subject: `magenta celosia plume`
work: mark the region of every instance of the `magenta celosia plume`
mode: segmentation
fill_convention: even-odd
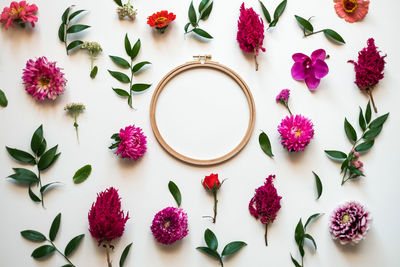
[[[313,124],[311,120],[301,115],[291,115],[282,120],[280,125],[278,127],[278,131],[281,136],[281,144],[285,147],[290,151],[298,152],[299,151],[303,151],[313,137],[314,135]]]
[[[33,28],[38,19],[34,14],[38,11],[38,7],[34,4],[29,4],[24,1],[17,2],[13,1],[10,5],[10,7],[5,7],[2,12],[0,18],[0,22],[4,24],[7,30],[10,26],[14,26],[14,23],[24,26],[26,22],[30,22]]]
[[[40,57],[36,60],[31,59],[26,62],[26,67],[23,71],[23,83],[27,92],[32,95],[33,98],[39,101],[42,101],[47,98],[53,100],[57,99],[57,96],[63,93],[65,89],[66,84],[66,80],[62,71],[61,73],[61,69],[56,66],[56,62],[49,62],[46,57]]]
[[[188,229],[187,214],[180,208],[171,207],[167,207],[156,214],[154,218],[151,226],[151,230],[155,238],[159,243],[167,245],[173,244],[175,242],[184,238],[188,233]]]
[[[88,215],[89,225],[89,231],[93,237],[97,240],[99,245],[103,242],[109,242],[122,236],[124,231],[126,222],[129,218],[129,212],[125,214],[121,207],[121,201],[118,192],[115,188],[111,187],[102,192],[98,193],[96,202],[93,203]]]
[[[124,129],[120,129],[119,137],[120,141],[117,149],[116,154],[120,155],[123,158],[128,158],[136,160],[143,156],[147,149],[146,145],[147,143],[146,137],[143,133],[141,128],[133,126],[128,126]]]

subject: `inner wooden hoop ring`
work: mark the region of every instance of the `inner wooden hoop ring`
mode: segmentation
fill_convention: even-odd
[[[201,166],[213,165],[221,163],[230,159],[240,152],[248,142],[254,129],[255,119],[255,104],[250,90],[247,85],[239,75],[227,67],[213,61],[200,62],[198,61],[191,61],[177,67],[164,76],[157,86],[152,97],[150,107],[150,120],[153,132],[160,145],[170,154],[181,161],[191,164]],[[245,95],[249,106],[249,118],[248,127],[245,135],[238,145],[230,152],[222,156],[211,159],[197,159],[185,156],[174,150],[162,137],[158,128],[155,116],[157,103],[159,96],[168,82],[176,76],[187,70],[194,69],[196,68],[207,68],[220,71],[232,78],[240,87]]]

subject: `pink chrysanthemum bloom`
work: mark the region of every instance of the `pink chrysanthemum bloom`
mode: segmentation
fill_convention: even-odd
[[[288,103],[288,99],[290,95],[290,90],[288,89],[283,89],[276,97],[276,101],[277,103],[282,102],[280,103],[286,104]]]
[[[35,61],[31,59],[26,62],[26,67],[23,71],[23,83],[27,92],[32,95],[33,98],[39,101],[42,101],[47,98],[52,100],[56,99],[58,95],[62,94],[64,92],[67,80],[65,79],[64,74],[61,69],[56,66],[56,62],[49,62],[46,57],[40,57]]]
[[[291,115],[282,120],[280,125],[278,127],[278,131],[281,136],[281,144],[285,147],[290,151],[298,152],[299,151],[303,151],[313,137],[314,135],[313,124],[311,120],[301,115]]]
[[[184,238],[188,233],[188,229],[187,214],[180,208],[171,207],[167,207],[156,214],[154,218],[151,226],[151,230],[155,238],[159,243],[167,245],[173,244],[175,242]]]
[[[333,0],[335,10],[338,16],[345,19],[345,21],[352,23],[361,20],[367,15],[369,8],[369,0]]]
[[[329,229],[333,239],[338,240],[343,245],[350,243],[350,244],[355,245],[364,238],[366,234],[370,227],[371,219],[369,211],[367,211],[365,207],[359,203],[354,201],[351,201],[337,207],[333,212],[330,219],[330,224]]]
[[[118,192],[115,188],[111,187],[102,192],[98,193],[96,202],[93,203],[88,215],[89,225],[90,226],[89,231],[93,237],[98,241],[98,246],[103,242],[108,243],[115,239],[121,237],[124,231],[126,222],[129,218],[129,211],[125,215],[123,210],[121,210],[121,200],[119,196]]]
[[[250,200],[249,207],[250,214],[257,219],[261,218],[260,219],[261,223],[266,225],[265,239],[266,245],[268,245],[267,238],[267,230],[268,224],[273,222],[275,220],[277,213],[281,208],[280,201],[282,197],[277,194],[277,191],[273,184],[273,180],[275,177],[275,175],[269,175],[266,179],[264,185],[256,189],[254,197]]]
[[[114,134],[111,138],[117,142],[109,147],[110,149],[117,148],[116,154],[121,156],[123,158],[127,158],[137,160],[143,156],[147,149],[147,142],[146,137],[143,133],[141,128],[134,125],[128,126],[124,129],[120,129],[119,134]]]
[[[36,25],[33,23],[38,21],[37,16],[33,15],[38,11],[38,7],[34,4],[28,4],[24,1],[17,2],[13,1],[9,7],[5,7],[2,12],[0,18],[0,23],[4,24],[7,30],[10,26],[14,26],[14,23],[18,24],[22,27],[24,27],[26,22],[30,22],[33,28]]]
[[[264,26],[263,21],[257,13],[251,8],[246,9],[243,2],[240,8],[240,16],[238,21],[238,25],[237,40],[240,47],[244,52],[254,54],[254,57],[256,66],[256,70],[258,70],[257,56],[260,49],[265,53],[265,48],[263,48],[264,32]]]

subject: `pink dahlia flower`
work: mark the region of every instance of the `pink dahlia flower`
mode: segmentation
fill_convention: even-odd
[[[263,21],[257,13],[251,8],[246,9],[243,2],[240,8],[240,16],[238,21],[238,25],[237,40],[240,47],[244,52],[254,54],[255,61],[256,65],[256,70],[258,70],[258,65],[256,57],[258,55],[260,48],[264,53],[266,48],[263,48],[264,32],[264,26]]]
[[[151,226],[151,230],[155,238],[159,243],[167,245],[173,244],[175,242],[184,238],[188,233],[188,229],[187,214],[180,208],[171,207],[167,207],[156,214],[154,218]]]
[[[361,20],[367,15],[369,8],[369,0],[333,0],[335,4],[334,5],[335,10],[338,16],[345,19],[345,21],[352,23]]]
[[[116,153],[116,154],[121,156],[123,158],[127,158],[137,160],[143,156],[147,149],[146,145],[147,143],[146,137],[143,133],[141,128],[133,126],[128,126],[124,129],[120,129],[119,135],[114,135],[112,138],[116,140],[116,143],[111,146],[110,148],[118,147]]]
[[[313,137],[314,135],[313,124],[311,120],[301,115],[291,115],[282,120],[280,125],[278,127],[278,131],[281,136],[281,144],[285,147],[290,151],[298,152],[299,151],[303,151]]]
[[[359,203],[354,201],[351,201],[337,207],[333,212],[330,219],[330,224],[329,229],[333,239],[338,240],[343,245],[350,243],[352,245],[356,244],[364,238],[366,234],[370,227],[371,219],[369,211],[367,211],[365,207]]]
[[[311,54],[311,58],[304,54],[300,53],[293,54],[292,58],[295,62],[291,70],[292,77],[296,80],[302,81],[304,80],[307,86],[310,90],[314,90],[319,86],[320,80],[328,74],[329,70],[328,66],[325,61],[326,57],[326,52],[322,49],[318,49]]]
[[[61,69],[56,66],[56,62],[49,62],[46,57],[40,57],[35,61],[31,59],[26,62],[26,67],[23,71],[23,83],[27,92],[32,95],[33,98],[39,101],[42,101],[47,98],[52,100],[56,99],[58,95],[62,94],[64,92],[67,80],[64,78],[64,74]]]
[[[24,27],[26,22],[30,22],[33,28],[38,19],[34,14],[38,11],[38,7],[34,4],[28,4],[24,1],[17,2],[13,1],[9,7],[5,7],[2,12],[0,18],[0,22],[4,24],[7,30],[10,26],[14,26],[14,22]]]

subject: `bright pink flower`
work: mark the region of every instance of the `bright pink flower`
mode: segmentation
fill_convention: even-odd
[[[33,15],[38,11],[38,7],[34,4],[29,5],[24,1],[17,2],[13,1],[10,6],[11,7],[5,7],[2,12],[0,18],[0,22],[4,24],[7,30],[10,26],[14,26],[14,23],[20,24],[23,28],[25,26],[25,22],[30,22],[33,28],[34,26],[34,22],[37,22],[38,20],[37,16]]]
[[[147,142],[146,137],[143,133],[141,128],[133,126],[128,126],[124,129],[120,129],[119,140],[117,140],[118,148],[116,152],[117,156],[119,154],[123,158],[129,158],[135,160],[137,160],[143,156],[147,149]]]
[[[314,90],[319,86],[320,80],[328,74],[329,70],[328,66],[325,62],[326,54],[325,50],[321,49],[317,49],[311,54],[311,58],[304,54],[300,53],[293,54],[292,58],[295,62],[291,70],[292,77],[296,80],[305,81],[306,85],[310,90]]]
[[[303,151],[313,137],[314,135],[313,124],[311,120],[301,115],[291,115],[290,117],[286,116],[286,118],[281,121],[281,123],[278,127],[278,131],[281,136],[281,144],[285,147],[290,151],[298,152],[299,151]]]
[[[283,104],[287,104],[289,96],[290,96],[290,90],[288,89],[284,89],[282,90],[281,90],[279,94],[276,97],[276,101],[277,103],[282,102]]]
[[[42,101],[46,98],[53,100],[57,99],[57,96],[63,93],[65,89],[66,84],[66,80],[64,77],[64,73],[62,73],[60,68],[56,67],[56,62],[48,62],[47,57],[40,57],[35,61],[31,59],[26,62],[26,67],[23,71],[23,77],[22,77],[25,88],[28,93],[32,95],[33,98],[37,100]]]
[[[187,214],[180,208],[171,207],[167,207],[156,214],[154,218],[151,226],[151,230],[155,238],[158,242],[162,244],[169,245],[174,243],[179,240],[183,239],[188,233],[188,229]]]
[[[352,23],[358,21],[362,19],[367,15],[369,8],[369,0],[333,0],[335,4],[334,5],[335,10],[338,16],[345,19],[345,21]]]

